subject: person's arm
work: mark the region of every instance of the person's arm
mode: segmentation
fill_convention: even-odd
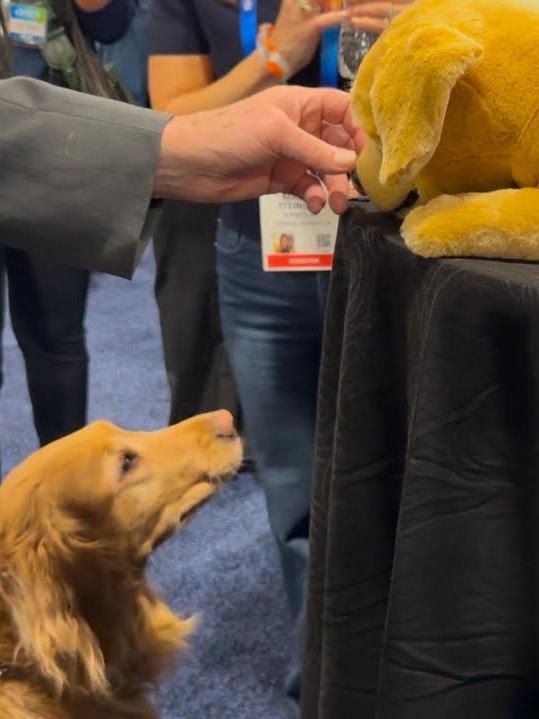
[[[151,111],[66,90],[25,78],[0,81],[0,163],[1,167],[0,198],[0,234],[3,243],[25,250],[42,247],[53,257],[65,263],[128,277],[132,274],[149,236],[148,211],[154,187],[154,172],[160,151],[163,130],[170,117]]]
[[[150,235],[149,210],[152,196],[207,202],[243,200],[274,192],[292,193],[304,199],[312,212],[319,212],[327,199],[317,177],[323,178],[333,211],[344,212],[347,205],[347,177],[364,142],[364,134],[353,124],[349,94],[333,90],[312,90],[298,87],[274,88],[219,110],[174,118],[123,103],[62,89],[29,78],[17,78],[0,81],[0,161],[2,169],[0,188],[0,234],[3,244],[27,251],[41,249],[63,263],[130,277]]]
[[[150,100],[153,108],[178,115],[213,109],[232,103],[271,86],[279,84],[279,80],[267,70],[258,52],[241,61],[231,72],[215,82],[211,60],[207,55],[189,55],[183,56],[153,55],[149,57],[148,75]]]
[[[357,154],[364,145],[365,135],[353,122],[349,94],[338,90],[297,87],[281,87],[270,89],[226,107],[193,115],[174,117],[165,129],[156,174],[155,194],[201,202],[238,201],[281,192],[292,194],[304,199],[311,212],[318,213],[327,201],[335,213],[343,213],[348,205],[348,179],[346,175],[355,165]]]
[[[221,78],[216,80],[208,48],[198,21],[192,0],[154,0],[151,7],[150,26],[149,90],[152,107],[175,114],[186,114],[218,108],[242,99],[281,82],[268,70],[258,50],[239,62],[233,69]],[[340,23],[346,16],[344,12],[313,13],[307,14],[301,10],[298,0],[283,0],[275,26],[274,41],[293,75],[308,64],[316,51],[321,32],[326,28]]]

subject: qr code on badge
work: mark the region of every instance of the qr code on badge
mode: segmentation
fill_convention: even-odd
[[[332,237],[330,233],[319,233],[316,237],[316,244],[318,249],[331,249],[332,241]]]

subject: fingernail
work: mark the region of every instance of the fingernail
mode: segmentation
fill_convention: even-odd
[[[348,208],[348,198],[341,193],[332,193],[330,197],[329,203],[331,208],[335,214],[343,214]]]
[[[356,155],[354,151],[342,148],[335,150],[334,157],[334,162],[336,167],[344,171],[350,170],[354,167],[356,160]]]
[[[324,200],[321,198],[311,198],[308,202],[308,208],[311,213],[316,215],[320,213],[324,206]]]

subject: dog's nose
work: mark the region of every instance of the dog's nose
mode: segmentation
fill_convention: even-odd
[[[234,425],[234,419],[231,413],[226,410],[220,410],[215,412],[213,420],[214,428],[215,432],[218,437],[229,438],[236,436],[236,433]]]

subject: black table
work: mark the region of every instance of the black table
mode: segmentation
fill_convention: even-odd
[[[312,543],[303,703],[303,719],[500,719],[538,717],[539,533],[539,265],[471,259],[425,260],[412,255],[400,241],[397,218],[376,213],[367,205],[357,205],[343,220],[336,254],[328,311],[321,381],[315,485],[312,514]]]

